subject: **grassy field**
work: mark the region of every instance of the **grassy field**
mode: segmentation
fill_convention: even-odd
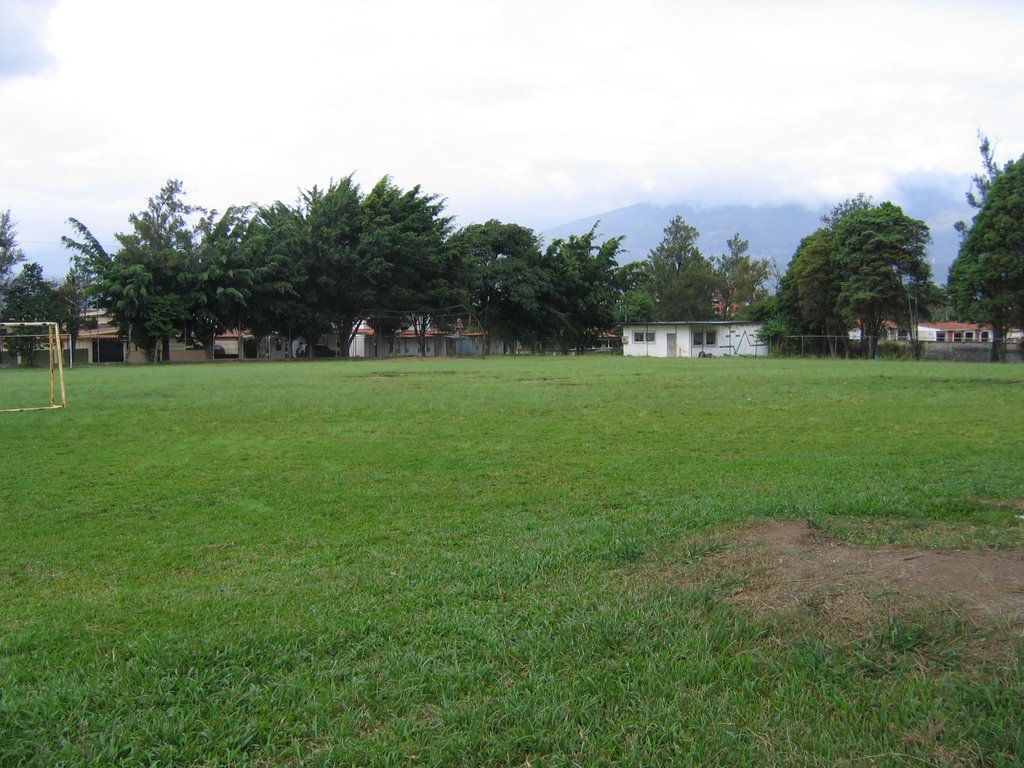
[[[650,360],[597,357],[76,368],[68,373],[67,411],[0,414],[0,765],[371,765],[375,766],[1018,765],[1024,758],[1024,668],[1019,641],[1011,654],[978,654],[993,629],[968,626],[947,615],[882,616],[870,630],[820,634],[814,623],[764,616],[728,604],[726,580],[691,583],[656,575],[679,564],[700,567],[711,534],[755,517],[805,518],[852,541],[983,548],[1022,546],[1024,384],[1019,366],[756,360]],[[40,374],[0,370],[0,401],[27,399]]]

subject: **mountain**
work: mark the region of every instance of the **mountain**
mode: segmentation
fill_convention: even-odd
[[[587,231],[597,221],[599,233],[607,237],[624,235],[623,250],[619,260],[624,263],[645,258],[650,251],[660,243],[664,228],[674,216],[678,215],[700,232],[699,246],[703,253],[711,255],[727,252],[726,241],[738,233],[751,243],[750,252],[759,257],[766,257],[782,265],[787,263],[802,238],[820,226],[820,217],[825,210],[813,211],[798,205],[756,207],[739,205],[707,206],[691,203],[681,203],[663,206],[642,203],[588,217],[553,228],[542,233],[546,240]]]
[[[579,219],[541,232],[546,241],[588,231],[597,221],[599,234],[605,237],[624,236],[621,264],[642,259],[661,242],[664,228],[676,214],[700,232],[699,247],[707,256],[728,253],[727,241],[737,233],[750,242],[750,255],[767,258],[783,270],[803,238],[821,226],[821,216],[829,212],[832,206],[811,209],[797,204],[767,206],[729,205],[709,206],[686,202],[668,205],[641,203]],[[943,285],[959,248],[959,237],[952,226],[957,220],[970,220],[971,213],[961,194],[959,201],[948,189],[909,185],[901,188],[893,201],[900,205],[908,215],[926,222],[930,227],[933,240],[928,250],[935,281]]]

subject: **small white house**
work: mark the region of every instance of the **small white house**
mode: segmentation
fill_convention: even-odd
[[[758,340],[758,333],[762,325],[758,322],[719,320],[705,321],[668,321],[628,324],[624,325],[622,342],[624,356],[658,357],[716,357],[740,355],[747,356],[768,357],[769,345]]]

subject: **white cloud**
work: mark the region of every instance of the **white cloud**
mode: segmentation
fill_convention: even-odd
[[[50,62],[43,43],[43,34],[48,14],[53,0],[6,0],[0,7],[0,79],[31,75],[45,70]]]
[[[931,171],[968,176],[978,167],[974,133],[979,126],[998,140],[1003,159],[1024,151],[1024,57],[1019,52],[1024,8],[1010,2],[755,2],[480,0],[476,2],[392,0],[260,2],[189,0],[162,4],[115,0],[62,0],[46,17],[49,68],[29,77],[0,80],[0,99],[9,118],[0,123],[0,208],[11,207],[23,239],[55,242],[68,215],[81,219],[107,240],[170,176],[184,180],[194,202],[218,208],[234,203],[294,200],[297,190],[354,172],[365,188],[384,175],[444,196],[462,222],[495,217],[540,227],[639,201],[827,202],[863,191],[882,196],[906,174]]]

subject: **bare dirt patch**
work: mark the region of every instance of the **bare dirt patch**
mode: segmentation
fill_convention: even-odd
[[[1024,552],[1017,550],[936,550],[896,547],[871,548],[847,544],[802,521],[769,521],[739,529],[722,540],[720,548],[700,561],[701,580],[720,578],[736,581],[726,600],[760,613],[802,608],[845,625],[875,623],[881,615],[904,612],[910,608],[952,612],[978,627],[997,624],[1018,634],[1024,627]]]

